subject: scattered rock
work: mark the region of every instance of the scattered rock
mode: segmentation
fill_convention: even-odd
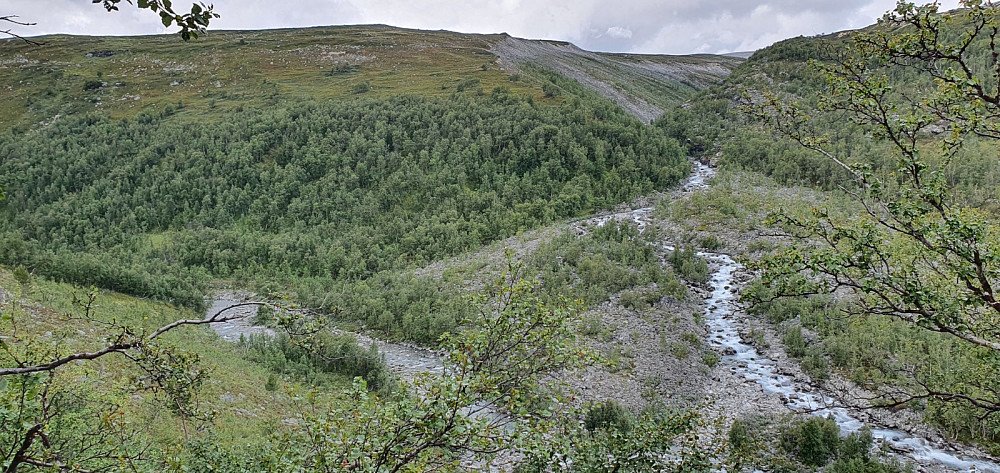
[[[117,54],[117,51],[99,51],[95,52],[88,52],[84,57],[91,58],[104,58],[111,57]]]

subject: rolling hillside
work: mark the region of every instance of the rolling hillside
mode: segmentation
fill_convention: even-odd
[[[412,30],[375,25],[258,31],[213,31],[197,41],[179,42],[175,36],[107,37],[49,36],[38,38],[42,47],[11,40],[0,42],[0,81],[8,90],[0,99],[0,127],[30,126],[77,114],[99,113],[121,118],[183,104],[193,115],[217,117],[238,108],[274,105],[278,100],[343,98],[363,94],[380,97],[400,95],[446,96],[469,89],[491,90],[501,85],[515,92],[543,98],[540,79],[520,72],[527,63],[555,70],[616,101],[647,122],[657,117],[667,105],[689,98],[693,92],[720,81],[741,60],[722,56],[648,56],[589,53],[566,43],[514,39],[504,34],[482,35]]]

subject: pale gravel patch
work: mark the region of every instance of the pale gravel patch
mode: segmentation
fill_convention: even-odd
[[[676,84],[681,88],[700,90],[719,82],[730,74],[730,68],[738,62],[720,57],[710,59],[706,56],[698,60],[691,57],[675,57],[643,55],[598,53],[583,50],[570,43],[550,41],[520,39],[508,36],[494,45],[491,50],[498,58],[501,67],[509,72],[518,72],[524,64],[539,63],[550,69],[578,82],[587,88],[613,101],[635,117],[646,123],[650,123],[664,113],[664,109],[624,88],[621,83],[651,82],[661,84]]]

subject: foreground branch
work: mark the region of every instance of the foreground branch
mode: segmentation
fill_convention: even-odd
[[[38,46],[44,44],[39,42],[29,39],[18,34],[14,33],[12,29],[5,30],[0,30],[0,33],[22,41],[28,44]],[[6,15],[4,16],[0,16],[0,21],[10,23],[21,26],[33,26],[37,24],[35,23],[23,22],[16,20],[17,16],[15,15]]]
[[[135,335],[126,329],[103,349],[91,352],[77,352],[44,364],[6,368],[0,368],[0,377],[52,371],[66,364],[79,360],[94,360],[113,353],[120,353],[139,347],[145,343],[149,342],[178,327],[186,325],[202,325],[226,322],[247,317],[247,313],[239,313],[231,315],[222,315],[232,309],[249,306],[264,306],[269,304],[265,302],[244,302],[225,307],[206,319],[182,319],[163,326],[153,332],[148,336]]]

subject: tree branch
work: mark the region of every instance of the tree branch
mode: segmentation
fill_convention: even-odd
[[[51,371],[71,362],[79,360],[93,360],[114,353],[120,353],[138,347],[144,343],[153,340],[178,327],[186,325],[199,325],[220,323],[243,318],[249,314],[236,314],[228,316],[222,316],[225,312],[240,307],[269,305],[264,302],[245,302],[231,305],[220,310],[211,316],[204,319],[184,319],[176,321],[161,327],[145,338],[132,334],[128,329],[119,335],[116,340],[103,349],[91,352],[78,352],[52,361],[44,364],[6,368],[0,368],[0,377],[14,375],[19,375]]]
[[[4,34],[16,39],[18,39],[30,45],[39,46],[43,44],[39,42],[29,39],[18,34],[14,33],[12,29],[5,30],[0,30],[0,34]],[[22,22],[15,19],[18,15],[7,15],[3,16],[0,16],[0,21],[6,22],[21,26],[33,26],[37,23]]]

